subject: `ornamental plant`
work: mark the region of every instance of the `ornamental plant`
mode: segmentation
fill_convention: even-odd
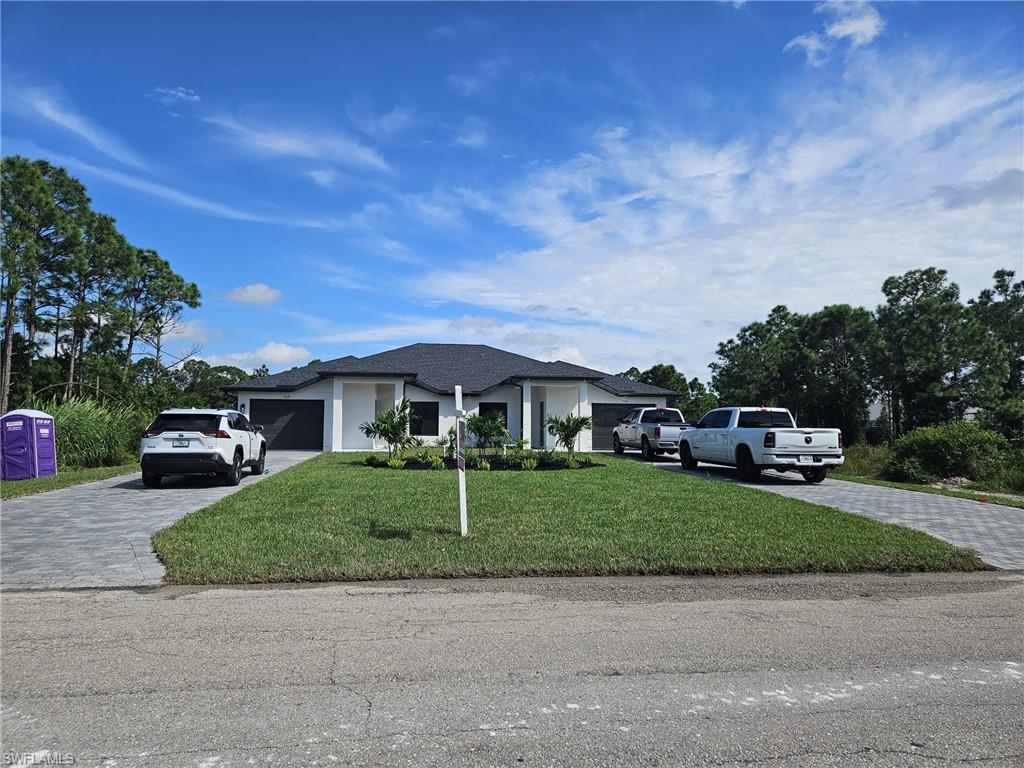
[[[545,422],[549,433],[556,438],[556,444],[564,447],[568,454],[568,459],[571,464],[574,460],[574,455],[576,440],[582,431],[592,427],[592,421],[591,417],[569,413],[562,417],[549,416]]]

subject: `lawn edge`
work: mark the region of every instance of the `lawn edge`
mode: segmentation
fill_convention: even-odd
[[[887,480],[860,475],[832,475],[830,479],[853,482],[914,492],[958,498],[979,503],[985,506],[1000,506],[1024,510],[1024,501],[1003,498],[992,493],[984,500],[978,497],[986,495],[984,491],[962,491]]]
[[[109,469],[118,471],[98,477],[87,479],[81,479],[54,487],[47,488],[8,495],[4,492],[0,497],[0,501],[6,501],[58,491],[77,486],[98,482],[136,473],[140,471],[137,463],[105,468],[89,468],[93,469]],[[55,475],[58,479],[82,470],[66,470]],[[14,483],[16,488],[21,481],[3,481],[3,487],[7,488],[9,483]]]

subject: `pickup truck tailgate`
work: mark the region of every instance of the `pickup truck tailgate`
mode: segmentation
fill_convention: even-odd
[[[835,429],[779,429],[775,430],[775,451],[780,452],[787,452],[800,453],[824,451],[836,452],[840,451],[839,439],[840,431]]]

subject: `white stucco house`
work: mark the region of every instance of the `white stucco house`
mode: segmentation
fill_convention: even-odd
[[[523,438],[531,447],[554,447],[554,440],[542,426],[547,416],[571,413],[593,417],[595,427],[579,436],[578,451],[611,449],[611,432],[618,418],[637,405],[664,406],[671,391],[561,361],[544,362],[484,345],[448,344],[415,344],[361,358],[349,356],[237,383],[226,389],[237,397],[238,408],[254,424],[263,424],[270,448],[302,448],[332,451],[381,449],[361,433],[360,425],[373,419],[376,413],[393,407],[405,397],[411,401],[415,435],[430,444],[455,424],[454,386],[462,385],[466,411],[502,412],[513,440]]]

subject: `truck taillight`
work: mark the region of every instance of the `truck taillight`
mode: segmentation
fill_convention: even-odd
[[[765,434],[763,446],[766,448],[774,448],[776,445],[776,436],[774,432],[768,432]]]
[[[208,437],[223,438],[230,439],[231,435],[227,431],[221,430],[212,430],[210,431],[203,431],[202,434]]]
[[[656,439],[661,437],[661,429],[660,425],[659,425],[654,428],[654,436]]]
[[[843,448],[843,440],[841,430],[838,434],[838,446],[840,449]]]

